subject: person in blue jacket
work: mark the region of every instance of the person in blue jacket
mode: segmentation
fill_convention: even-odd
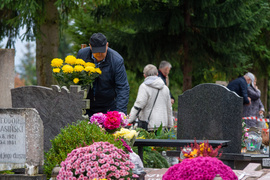
[[[109,44],[105,35],[101,33],[94,33],[91,37],[89,47],[84,48],[79,50],[77,55],[77,59],[82,59],[86,62],[90,62],[95,63],[96,67],[99,67],[102,72],[102,74],[95,79],[92,86],[89,87],[87,98],[90,99],[90,108],[86,112],[90,118],[94,114],[99,112],[106,113],[109,111],[118,111],[127,114],[127,106],[129,98],[129,91],[130,89],[124,64],[124,60],[120,54],[114,50],[108,47]]]
[[[243,97],[243,104],[248,105],[252,104],[251,103],[251,100],[249,96],[248,98],[248,94],[247,89],[250,84],[251,83],[253,79],[255,79],[254,75],[251,73],[249,72],[245,74],[245,75],[238,78],[230,82],[227,86],[228,89],[235,92],[237,94],[242,97]]]

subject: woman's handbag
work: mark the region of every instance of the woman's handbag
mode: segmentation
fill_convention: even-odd
[[[134,107],[137,111],[138,109],[137,115],[136,113],[137,119],[138,127],[145,129],[147,132],[148,130],[148,126],[151,114],[157,98],[159,93],[159,89],[158,91],[155,99],[151,110],[149,116],[147,120],[140,120],[138,114],[139,116],[139,114],[141,110],[142,109],[135,106]]]

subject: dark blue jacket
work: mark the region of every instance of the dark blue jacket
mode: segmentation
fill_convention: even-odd
[[[87,98],[90,99],[90,110],[87,110],[87,114],[90,116],[95,113],[100,112],[106,113],[108,111],[118,111],[123,112],[127,115],[127,106],[129,98],[129,90],[130,90],[127,78],[126,70],[124,65],[124,61],[121,55],[117,52],[110,48],[108,48],[107,54],[105,59],[106,60],[100,63],[99,67],[102,72],[100,76],[96,78],[92,85],[89,89]],[[87,62],[91,62],[94,63],[94,59],[92,57],[92,53],[89,46],[83,49],[80,49],[77,55],[77,59],[82,59]]]
[[[158,75],[163,81],[165,85],[167,85],[166,80],[166,78],[160,70],[158,70]],[[175,99],[172,95],[170,91],[171,100],[172,99],[174,99],[175,101]]]
[[[247,83],[244,77],[242,77],[244,76],[240,77],[230,82],[227,86],[228,89],[235,92],[240,96],[243,97],[243,103],[245,104],[249,104],[247,89],[248,84]]]

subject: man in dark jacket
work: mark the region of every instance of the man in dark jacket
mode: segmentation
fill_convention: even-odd
[[[84,48],[79,50],[77,57],[78,59],[82,59],[87,62],[91,62],[96,64],[96,67],[99,67],[102,72],[100,76],[95,79],[92,86],[89,87],[87,98],[90,99],[90,109],[86,110],[90,118],[94,113],[100,112],[105,113],[109,111],[118,111],[127,114],[127,106],[129,98],[129,90],[130,90],[127,78],[126,70],[124,65],[124,61],[122,57],[119,53],[108,47],[107,38],[101,33],[95,33],[91,36],[89,47]]]
[[[229,90],[233,91],[240,96],[243,97],[243,104],[250,105],[251,101],[250,97],[248,97],[247,87],[250,85],[252,79],[254,79],[254,75],[251,73],[249,72],[245,74],[245,75],[238,78],[230,82],[227,87]]]

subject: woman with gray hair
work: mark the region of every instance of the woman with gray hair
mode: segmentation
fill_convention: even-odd
[[[172,113],[171,102],[170,92],[168,88],[160,77],[158,77],[158,71],[155,65],[149,64],[144,67],[143,73],[145,78],[144,82],[140,85],[135,103],[131,110],[130,114],[129,123],[131,123],[135,121],[137,117],[146,124],[146,129],[149,131],[153,131],[159,127],[162,124],[163,129],[167,128],[171,128],[173,125]]]
[[[257,80],[255,76],[252,74],[254,76],[250,76],[251,78],[251,83],[247,90],[248,94],[248,96],[251,100],[251,102],[250,106],[243,106],[243,117],[255,117],[253,116],[259,117],[263,116],[263,114],[265,110],[263,105],[260,99],[261,93],[256,84]],[[265,126],[265,123],[261,123],[254,120],[245,120],[246,124],[248,128],[253,127],[258,127]]]

